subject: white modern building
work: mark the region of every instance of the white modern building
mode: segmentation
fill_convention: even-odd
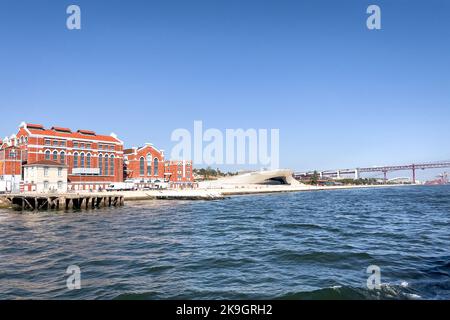
[[[68,169],[66,165],[57,162],[46,160],[35,162],[23,166],[25,191],[38,192],[67,192],[67,181]]]
[[[278,170],[257,171],[245,173],[234,176],[221,178],[217,180],[213,181],[204,181],[199,183],[200,188],[233,188],[237,186],[262,185],[284,185],[299,186],[302,184],[293,178],[293,172],[288,169],[276,169]]]

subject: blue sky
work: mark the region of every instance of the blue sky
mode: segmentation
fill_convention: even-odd
[[[299,170],[393,164],[450,159],[448,144],[450,137],[450,2],[444,0],[418,1],[316,1],[211,0],[111,1],[18,1],[0,0],[0,134],[4,136],[15,132],[20,121],[89,129],[104,133],[116,132],[128,147],[150,142],[169,151],[173,145],[169,137],[175,128],[193,129],[193,120],[202,120],[205,128],[280,128],[280,166]],[[69,32],[66,27],[66,9],[69,4],[78,4],[82,11],[82,30]],[[380,5],[382,12],[382,30],[370,31],[366,28],[366,7],[371,4]]]

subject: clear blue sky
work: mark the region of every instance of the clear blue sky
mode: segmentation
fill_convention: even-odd
[[[36,1],[0,0],[0,134],[4,136],[15,132],[20,121],[89,129],[108,134],[113,131],[131,147],[148,141],[167,150],[171,150],[170,133],[177,128],[192,129],[194,120],[203,120],[205,127],[224,128],[280,128],[281,166],[300,170],[389,164],[450,159],[450,2],[445,0],[401,1],[317,1],[210,0],[110,1],[90,1],[72,0]],[[369,31],[366,27],[366,9],[369,4],[378,4],[382,11],[382,31]],[[66,9],[69,4],[78,4],[82,11],[82,31],[66,30]]]

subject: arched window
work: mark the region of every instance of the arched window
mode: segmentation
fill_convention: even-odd
[[[63,150],[60,154],[60,162],[64,164],[65,162],[65,153]]]
[[[100,175],[103,175],[103,156],[101,153],[99,156],[99,167]]]
[[[80,167],[83,168],[85,167],[85,157],[84,153],[81,153],[80,156]]]
[[[74,157],[73,155],[74,161],[74,168],[78,168],[79,162],[78,164],[79,157],[78,153],[74,153]]]
[[[105,164],[104,173],[106,175],[108,175],[108,166],[109,156],[107,155],[105,155],[105,162],[104,160]]]
[[[152,170],[152,158],[151,154],[148,154],[147,157],[147,175],[150,176],[152,175],[151,168]]]
[[[145,174],[145,161],[144,157],[141,157],[140,160],[140,176],[144,176]]]
[[[85,167],[90,168],[91,166],[91,155],[92,154],[88,153],[86,159],[87,166]]]
[[[154,176],[158,176],[158,159],[156,158],[154,158]]]
[[[114,176],[115,165],[114,161],[114,157],[115,156],[111,155],[110,160],[110,175],[113,176]]]
[[[50,160],[51,154],[52,153],[48,150],[46,151],[45,152],[45,160]]]
[[[55,151],[53,153],[53,161],[57,161],[58,159],[58,153],[59,152]]]

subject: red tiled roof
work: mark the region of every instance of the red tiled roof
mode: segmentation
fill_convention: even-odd
[[[51,137],[70,138],[75,139],[84,139],[88,138],[99,141],[106,142],[116,143],[120,142],[119,140],[111,136],[101,135],[96,135],[87,137],[85,134],[82,134],[78,132],[69,133],[67,132],[62,132],[51,130],[41,130],[27,127],[32,134],[37,134],[46,136]]]
[[[39,129],[43,130],[44,129],[43,125],[38,124],[34,124],[28,123],[26,124],[27,128],[32,129]]]
[[[65,132],[70,133],[72,132],[70,128],[56,127],[55,126],[50,129],[52,130],[61,132]]]
[[[93,131],[87,130],[78,130],[77,132],[82,134],[89,135],[94,135],[95,137],[96,133]]]
[[[35,165],[50,166],[67,167],[66,165],[61,163],[49,160],[40,160],[42,161],[38,161],[31,163],[29,163],[23,166],[37,166]]]

